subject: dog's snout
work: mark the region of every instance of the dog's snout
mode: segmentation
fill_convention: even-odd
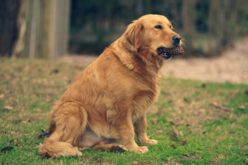
[[[181,42],[181,37],[177,35],[175,35],[172,37],[173,45],[175,46],[179,46],[180,40]]]

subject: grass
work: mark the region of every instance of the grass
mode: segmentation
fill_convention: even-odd
[[[149,127],[148,131],[150,136],[158,140],[159,144],[155,146],[149,146],[149,152],[145,154],[106,152],[89,149],[83,151],[83,156],[79,157],[65,157],[50,159],[40,157],[37,153],[37,147],[43,140],[38,137],[42,129],[45,130],[48,128],[48,114],[55,100],[59,97],[74,78],[83,68],[76,66],[53,61],[36,60],[10,59],[0,58],[0,164],[100,164],[190,164],[248,164],[248,85],[242,84],[218,83],[209,83],[197,81],[175,79],[171,78],[163,78],[161,81],[161,94],[157,104],[157,109],[153,109],[149,116]]]

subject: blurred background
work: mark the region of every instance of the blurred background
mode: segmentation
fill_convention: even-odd
[[[61,57],[65,55],[97,55],[110,43],[122,34],[128,24],[133,20],[145,14],[153,13],[167,16],[172,22],[176,31],[182,35],[185,40],[186,57],[204,57],[204,62],[208,59],[225,54],[229,54],[230,58],[225,58],[228,62],[236,60],[243,64],[237,63],[233,68],[224,61],[223,67],[230,66],[229,73],[238,68],[234,73],[239,72],[242,80],[248,71],[246,66],[247,62],[248,32],[248,0],[155,0],[78,0],[1,0],[0,11],[0,56],[27,57],[37,57],[48,58]],[[217,63],[212,68],[213,71],[226,69],[214,68],[220,64]],[[212,65],[212,60],[204,66]],[[176,74],[169,71],[171,75]],[[84,56],[86,61],[88,56]],[[90,57],[89,62],[93,60]],[[185,76],[185,73],[180,74]]]
[[[20,56],[53,56],[51,53],[58,55],[68,54],[98,54],[110,43],[120,35],[131,21],[145,14],[152,13],[161,14],[167,16],[172,22],[177,30],[186,39],[186,48],[193,55],[210,55],[220,51],[227,46],[229,46],[239,38],[243,38],[248,35],[248,0],[155,0],[107,0],[42,0],[2,0],[0,8],[0,55],[4,56],[9,56],[13,55]]]
[[[102,0],[91,0],[89,1],[71,0],[70,31],[70,40],[69,49],[71,52],[82,53],[80,52],[98,53],[107,45],[122,33],[127,24],[131,21],[145,14],[150,13],[162,14],[168,17],[172,22],[174,24],[175,30],[182,34],[185,39],[188,50],[189,51],[196,55],[208,55],[217,52],[230,44],[237,39],[248,34],[248,1],[244,0],[239,0],[235,1],[231,0],[151,0],[110,0],[106,1]]]

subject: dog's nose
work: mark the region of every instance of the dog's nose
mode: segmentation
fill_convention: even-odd
[[[180,36],[176,35],[175,34],[172,38],[174,47],[175,46],[179,46],[179,45],[181,38]]]

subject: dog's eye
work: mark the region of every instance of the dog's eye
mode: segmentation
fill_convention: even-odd
[[[164,28],[160,25],[156,25],[154,28],[162,30],[160,29],[162,29]]]

